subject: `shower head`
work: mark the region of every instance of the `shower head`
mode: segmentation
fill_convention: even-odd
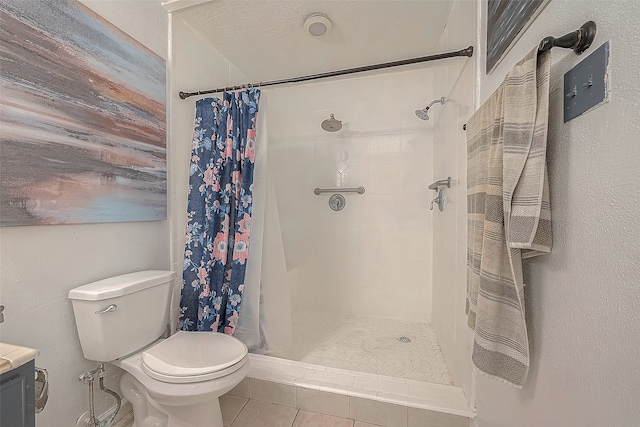
[[[427,106],[426,108],[419,110],[415,110],[415,113],[418,118],[425,121],[429,120],[428,109],[429,109]]]
[[[441,97],[441,98],[430,102],[424,109],[419,110],[415,110],[415,113],[418,118],[425,121],[429,120],[428,110],[436,103],[439,103],[444,104],[445,102],[445,97]]]
[[[339,131],[342,127],[342,121],[335,119],[334,114],[330,114],[330,118],[323,121],[321,125],[322,129],[328,132],[334,132]]]

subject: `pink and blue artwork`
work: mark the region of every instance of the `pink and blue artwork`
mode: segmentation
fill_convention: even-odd
[[[77,1],[71,0],[40,1],[26,0],[0,0],[0,226],[9,226],[162,220],[167,219],[166,108],[166,65],[162,58]]]

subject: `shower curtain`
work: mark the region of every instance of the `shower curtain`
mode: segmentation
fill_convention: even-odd
[[[256,122],[260,91],[254,88],[240,92],[223,93],[222,98],[206,98],[197,101],[195,127],[192,141],[186,235],[180,310],[180,329],[194,331],[210,330],[230,334],[234,332],[241,307],[251,226],[252,192],[255,152]]]
[[[258,118],[253,190],[253,205],[251,242],[245,279],[246,284],[243,296],[243,306],[234,335],[245,343],[252,353],[269,354],[287,353],[291,343],[291,307],[287,282],[288,278],[285,261],[285,255],[275,194],[275,188],[269,172],[267,114],[268,98],[264,91],[261,96],[260,114]]]
[[[267,174],[267,151],[266,112],[257,113],[260,100],[265,98],[258,89],[254,88],[235,93],[223,93],[221,99],[209,98],[196,101],[196,116],[191,157],[186,240],[178,329],[203,331],[207,330],[233,334],[246,343],[250,350],[265,353],[287,351],[291,338],[290,313],[284,256],[274,191]]]

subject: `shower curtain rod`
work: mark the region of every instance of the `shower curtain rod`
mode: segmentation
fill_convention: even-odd
[[[180,99],[185,99],[192,96],[202,95],[243,89],[253,87],[263,87],[291,83],[295,83],[356,73],[382,69],[443,59],[462,56],[471,57],[474,50],[473,46],[469,46],[468,48],[453,52],[444,53],[409,59],[378,64],[347,69],[286,79],[278,80],[249,84],[239,85],[194,92],[179,92]]]

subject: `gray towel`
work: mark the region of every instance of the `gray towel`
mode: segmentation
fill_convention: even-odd
[[[546,165],[546,148],[548,116],[550,55],[548,51],[539,56],[536,48],[514,67],[500,86],[467,122],[468,192],[468,263],[467,304],[468,325],[476,331],[472,358],[475,365],[482,372],[521,387],[527,377],[529,366],[529,349],[525,317],[522,259],[551,251],[551,217]]]

